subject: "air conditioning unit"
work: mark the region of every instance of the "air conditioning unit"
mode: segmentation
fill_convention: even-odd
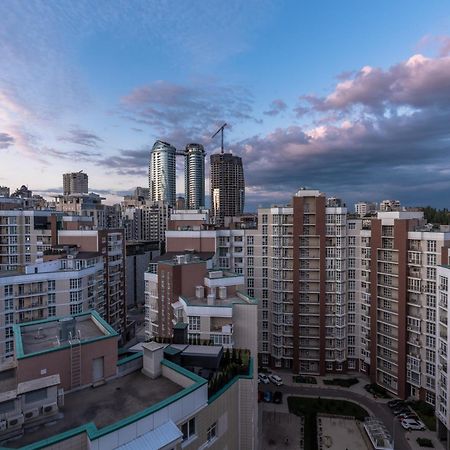
[[[8,429],[22,427],[20,426],[24,423],[24,419],[23,414],[21,414],[14,416],[10,417],[7,419]]]
[[[2,432],[6,430],[7,428],[7,424],[6,420],[0,420],[0,432]]]
[[[54,402],[43,406],[43,414],[50,414],[54,413],[58,411],[58,406],[56,402]]]
[[[23,414],[25,422],[26,421],[31,420],[36,417],[39,416],[39,408],[35,408],[24,412]]]

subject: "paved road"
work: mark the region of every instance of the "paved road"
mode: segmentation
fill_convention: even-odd
[[[285,399],[288,395],[321,397],[338,398],[357,402],[374,414],[373,415],[382,420],[388,430],[395,439],[395,450],[407,450],[411,448],[405,436],[405,432],[399,423],[394,417],[388,406],[385,404],[377,402],[357,393],[350,391],[340,389],[324,388],[317,387],[287,386],[276,387],[272,384],[264,385],[259,386],[260,391],[269,389],[273,391],[279,390],[283,392]],[[394,425],[395,427],[395,435],[394,432]]]

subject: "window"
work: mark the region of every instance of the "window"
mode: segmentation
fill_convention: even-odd
[[[48,291],[52,291],[55,290],[55,280],[50,280],[47,282],[48,286]]]
[[[14,314],[12,313],[7,313],[9,314],[5,314],[5,325],[12,324],[14,323]]]
[[[181,431],[183,435],[183,441],[184,441],[191,438],[195,435],[195,417],[189,420],[181,425]]]
[[[217,423],[215,422],[208,428],[207,433],[207,441],[209,442],[213,441],[216,437],[216,433]]]
[[[5,344],[5,353],[8,354],[12,354],[14,350],[14,345],[13,341],[6,341]]]
[[[25,394],[25,403],[33,403],[39,401],[41,401],[47,399],[47,388],[42,388],[44,389],[39,389]]]
[[[5,286],[4,287],[4,293],[5,297],[9,297],[13,296],[13,285],[7,285]]]
[[[56,316],[56,306],[49,306],[48,309],[48,316],[51,317]]]
[[[428,241],[427,242],[427,252],[436,252],[436,241],[430,241],[432,240]]]
[[[200,331],[200,316],[189,316],[189,327],[190,331]]]
[[[10,298],[11,299],[5,299],[5,309],[6,311],[15,309],[14,308],[14,299]]]
[[[70,306],[70,314],[72,315],[77,314],[82,312],[82,304],[73,304],[71,305]],[[50,312],[50,308],[49,306],[49,310]]]

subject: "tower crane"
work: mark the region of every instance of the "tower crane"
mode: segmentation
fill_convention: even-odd
[[[224,151],[224,129],[227,125],[227,123],[224,123],[211,137],[212,140],[220,131],[221,133],[221,152],[223,155]]]

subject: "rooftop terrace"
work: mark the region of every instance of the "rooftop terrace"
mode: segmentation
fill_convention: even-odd
[[[184,388],[163,377],[152,380],[138,371],[111,381],[104,385],[96,388],[89,388],[66,395],[64,406],[62,410],[63,416],[60,420],[29,430],[20,439],[9,442],[7,448],[18,448],[91,422],[99,429],[117,422],[154,405],[170,397]]]

